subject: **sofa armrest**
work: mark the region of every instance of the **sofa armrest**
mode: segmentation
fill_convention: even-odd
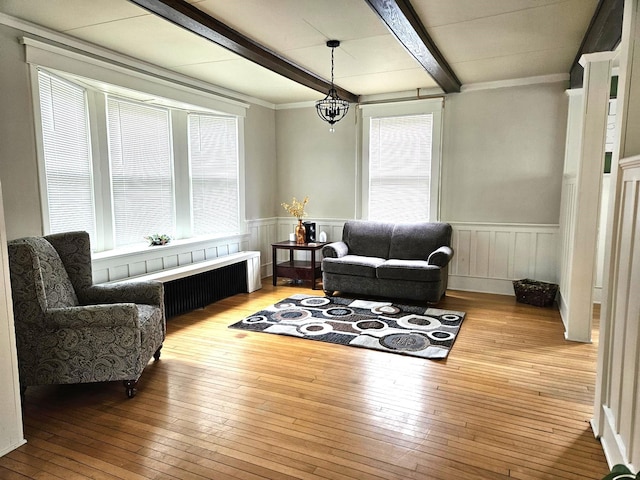
[[[453,256],[453,251],[450,247],[446,246],[442,246],[430,254],[427,261],[429,265],[434,265],[442,268],[448,265]]]
[[[334,242],[324,246],[322,250],[323,257],[328,258],[339,258],[344,256],[348,254],[348,247],[346,243],[340,241],[338,242]]]
[[[136,305],[129,303],[117,303],[119,304],[97,305],[68,307],[47,309],[45,316],[45,321],[48,327],[61,328],[84,328],[88,327],[103,328],[124,327],[133,328],[137,328],[138,311]]]
[[[145,304],[157,306],[162,306],[164,293],[163,284],[157,281],[147,281],[126,282],[109,284],[102,284],[94,285],[85,289],[79,293],[80,301],[86,305],[121,303],[126,303]]]

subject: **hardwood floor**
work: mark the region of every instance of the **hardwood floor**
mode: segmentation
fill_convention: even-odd
[[[303,287],[281,285],[274,287],[265,279],[262,290],[229,298],[194,312],[170,319],[161,361],[149,364],[140,380],[137,397],[128,401],[120,383],[28,388],[23,409],[27,444],[0,459],[0,479],[15,479],[293,479],[600,479],[608,470],[604,455],[590,428],[597,352],[597,330],[593,344],[566,343],[558,310],[517,304],[513,297],[450,291],[439,307],[468,313],[448,360],[433,361],[288,337],[228,329],[228,325],[293,293],[323,294]]]

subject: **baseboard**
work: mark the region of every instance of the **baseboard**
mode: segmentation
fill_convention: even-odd
[[[560,315],[565,329],[565,339],[566,337],[567,324],[568,312],[568,306],[562,294],[562,291],[560,291],[559,290],[557,299],[559,308]]]
[[[593,296],[592,301],[597,304],[601,304],[602,296],[602,287],[600,286],[595,286],[593,289]]]
[[[21,440],[6,447],[0,450],[0,457],[1,457],[27,443],[26,439],[21,439]]]
[[[633,472],[637,472],[636,467],[631,464],[626,463],[625,459],[626,455],[625,453],[626,449],[623,441],[620,435],[615,432],[615,418],[613,413],[609,407],[602,405],[604,421],[603,430],[600,436],[600,441],[607,461],[610,468],[617,464],[624,464]]]
[[[514,296],[513,284],[511,280],[490,278],[455,275],[449,275],[447,289],[486,293]]]

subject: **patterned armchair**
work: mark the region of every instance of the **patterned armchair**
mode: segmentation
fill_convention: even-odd
[[[39,237],[28,237],[8,242],[8,246],[20,380],[22,389],[33,385],[97,382],[123,380],[128,398],[134,397],[137,380],[152,356],[158,361],[165,336],[164,289],[160,282],[144,282],[101,285],[93,285],[89,235],[85,232],[71,232]]]

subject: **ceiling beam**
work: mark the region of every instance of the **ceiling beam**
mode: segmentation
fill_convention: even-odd
[[[331,87],[330,82],[290,61],[238,32],[183,0],[130,0],[130,1],[183,28],[225,48],[242,57],[266,68],[282,76],[326,95]],[[358,103],[360,96],[334,85],[341,98],[353,103]]]
[[[365,0],[384,22],[402,45],[422,66],[442,89],[446,93],[460,92],[461,84],[453,71],[428,34],[426,29],[408,0]]]
[[[621,39],[622,33],[622,21],[624,5],[624,0],[600,0],[590,24],[584,37],[570,71],[570,88],[580,88],[583,84],[583,77],[584,69],[579,63],[580,58],[585,54],[589,53],[615,50]]]

